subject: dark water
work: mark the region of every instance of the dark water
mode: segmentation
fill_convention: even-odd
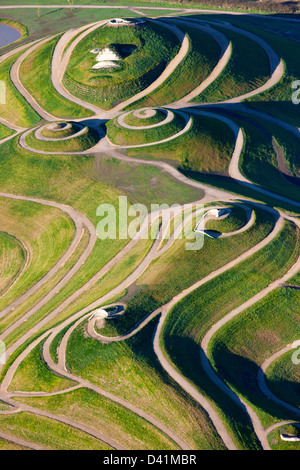
[[[11,43],[20,38],[21,34],[15,29],[11,27],[4,24],[0,24],[0,47],[6,46]]]

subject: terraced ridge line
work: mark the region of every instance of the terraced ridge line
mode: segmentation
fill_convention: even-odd
[[[63,287],[81,266],[84,261],[88,258],[93,248],[97,238],[95,228],[88,218],[69,206],[50,201],[34,198],[9,194],[0,192],[0,197],[16,200],[23,200],[57,208],[65,213],[72,219],[75,226],[75,236],[69,248],[56,264],[41,279],[22,295],[5,308],[0,313],[0,318],[2,318],[12,310],[28,298],[34,293],[47,281],[52,278],[57,271],[63,266],[70,257],[76,248],[82,236],[83,230],[83,226],[86,227],[89,233],[89,242],[85,250],[73,267],[55,287],[37,304],[31,309],[27,313],[22,319],[28,318],[50,299],[58,289]],[[18,322],[16,322],[1,335],[2,339],[10,332],[14,330],[21,321],[21,318]]]
[[[4,292],[0,295],[0,298],[10,290],[16,283],[21,277],[26,270],[30,262],[31,256],[29,248],[27,247],[25,243],[14,235],[6,231],[3,233],[7,233],[10,237],[14,238],[21,247],[25,256],[25,261],[22,266],[17,275],[7,287]]]
[[[272,355],[263,362],[259,368],[257,378],[259,387],[263,394],[273,401],[277,404],[287,409],[296,415],[300,416],[300,409],[283,400],[279,398],[273,393],[269,389],[265,381],[265,374],[267,369],[271,364],[274,361],[282,355],[289,351],[293,349],[293,344],[289,344],[283,348]]]
[[[10,75],[12,82],[16,88],[26,100],[42,119],[49,121],[56,121],[60,118],[54,116],[43,109],[38,103],[35,99],[27,90],[21,82],[19,73],[22,62],[34,51],[40,46],[50,41],[59,35],[57,34],[50,37],[40,40],[36,42],[19,57],[12,66]]]

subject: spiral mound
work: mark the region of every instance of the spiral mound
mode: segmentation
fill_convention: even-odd
[[[143,108],[132,112],[131,111],[124,113],[107,123],[107,136],[111,143],[124,147],[137,147],[163,143],[178,137],[186,132],[190,128],[191,120],[187,114],[181,111],[172,111],[162,108]]]
[[[60,121],[62,122],[53,122],[42,126],[26,134],[24,138],[23,146],[28,149],[39,152],[56,153],[83,152],[89,150],[97,144],[99,140],[99,136],[97,131],[80,123],[66,122]]]

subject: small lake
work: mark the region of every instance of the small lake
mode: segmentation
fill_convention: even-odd
[[[20,38],[21,36],[20,32],[13,28],[4,24],[0,24],[0,47],[3,47],[8,45]]]

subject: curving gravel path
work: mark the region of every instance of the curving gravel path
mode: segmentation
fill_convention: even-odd
[[[92,435],[116,449],[124,448],[103,434],[75,421],[15,402],[11,396],[46,396],[64,393],[83,387],[91,389],[132,411],[148,421],[167,435],[183,449],[190,449],[185,442],[163,424],[131,404],[66,371],[65,355],[68,339],[78,324],[87,319],[93,309],[107,302],[135,281],[155,257],[159,256],[172,245],[172,240],[161,248],[161,238],[158,237],[138,267],[116,287],[99,299],[73,315],[58,326],[47,331],[29,344],[9,366],[0,387],[0,399],[16,408],[9,413],[24,411],[59,421]],[[282,228],[284,219],[291,220],[300,228],[300,221],[281,212],[279,218],[276,210],[263,206],[277,218],[273,231],[261,242],[232,261],[181,292],[165,305],[151,313],[124,335],[116,338],[100,338],[102,342],[120,341],[132,336],[159,313],[160,318],[154,338],[154,349],[160,362],[169,375],[204,408],[228,449],[236,449],[236,446],[211,402],[179,373],[160,348],[159,338],[164,321],[173,306],[195,289],[251,256],[272,241]],[[181,43],[179,54],[170,63],[162,75],[145,90],[122,103],[110,111],[105,111],[71,95],[62,85],[62,79],[72,52],[78,43],[88,34],[109,20],[105,20],[67,31],[57,43],[52,60],[52,79],[55,89],[64,97],[95,113],[95,119],[109,119],[119,115],[123,108],[154,90],[171,74],[187,54],[189,46],[187,37],[179,28],[164,21],[164,25],[176,34]],[[221,46],[220,60],[208,78],[183,99],[169,106],[170,109],[187,108],[189,112],[218,119],[228,125],[236,140],[228,172],[232,178],[256,191],[266,194],[299,207],[299,203],[256,186],[240,173],[239,162],[244,143],[242,131],[231,119],[213,112],[194,109],[206,105],[189,102],[215,80],[224,69],[231,56],[231,45],[225,35],[215,30],[213,21],[205,21],[205,26],[194,19],[174,19],[177,25],[189,25],[211,34]],[[26,200],[59,208],[68,214],[74,222],[76,231],[72,244],[56,265],[36,284],[0,313],[0,318],[23,301],[54,275],[75,250],[82,236],[83,226],[90,232],[89,244],[79,260],[54,289],[22,317],[22,321],[28,318],[55,295],[58,289],[63,288],[91,253],[96,239],[95,229],[87,218],[70,207],[50,201],[1,193],[1,197]],[[31,350],[44,339],[43,351],[45,362],[54,372],[77,382],[75,386],[65,390],[48,394],[39,393],[9,392],[9,385],[18,367]],[[253,409],[221,381],[211,366],[207,354],[209,342],[217,331],[238,314],[257,302],[290,278],[300,269],[300,259],[286,274],[216,323],[205,335],[201,344],[201,360],[206,371],[218,387],[232,398],[247,413],[263,449],[270,449],[267,436],[271,429],[283,423],[279,423],[265,430]],[[267,43],[256,35],[223,22],[221,27],[246,36],[260,45],[268,55],[270,66],[270,78],[264,85],[253,91],[227,101],[213,105],[216,111],[221,107],[234,104],[237,110],[257,117],[264,118],[288,130],[299,137],[298,129],[268,115],[249,109],[238,103],[271,88],[280,81],[283,75],[283,65],[281,59]],[[105,137],[94,148],[82,153],[106,152],[110,157],[137,164],[154,166],[167,172],[180,182],[204,191],[205,195],[201,203],[221,200],[232,201],[240,198],[232,193],[208,187],[187,178],[166,162],[133,159],[117,152]],[[120,252],[83,286],[15,342],[7,351],[9,356],[53,319],[98,280],[130,251],[138,240],[138,238],[129,242]],[[15,63],[11,70],[11,78],[15,86],[39,115],[47,121],[58,120],[39,105],[20,82],[19,68],[23,60],[38,47],[57,36],[53,36],[27,44],[0,57],[0,62],[20,50],[27,49]],[[58,348],[58,365],[53,362],[49,352],[50,343],[60,331],[75,321],[64,336]],[[224,236],[231,236],[249,228],[255,218],[248,207],[248,220],[244,227],[238,231]],[[273,356],[263,363],[259,377],[260,386],[266,391],[263,373]],[[2,339],[21,325],[20,320],[2,333]],[[7,436],[15,442],[32,448],[40,447],[25,441],[21,444],[16,437]],[[95,338],[94,321],[89,321],[88,333]],[[29,129],[20,138],[20,145],[26,148],[25,136],[34,129]],[[24,131],[0,118],[1,122],[20,133]],[[269,394],[278,405],[287,407],[285,403]],[[152,144],[123,147],[128,148],[148,146]],[[142,225],[139,236],[147,229]],[[170,8],[170,14],[179,10]],[[258,205],[249,200],[248,205]],[[185,126],[191,125],[191,117]],[[35,133],[41,137],[41,129]],[[77,152],[61,152],[72,155]],[[162,226],[159,234],[166,228]],[[118,118],[122,123],[122,115]]]

